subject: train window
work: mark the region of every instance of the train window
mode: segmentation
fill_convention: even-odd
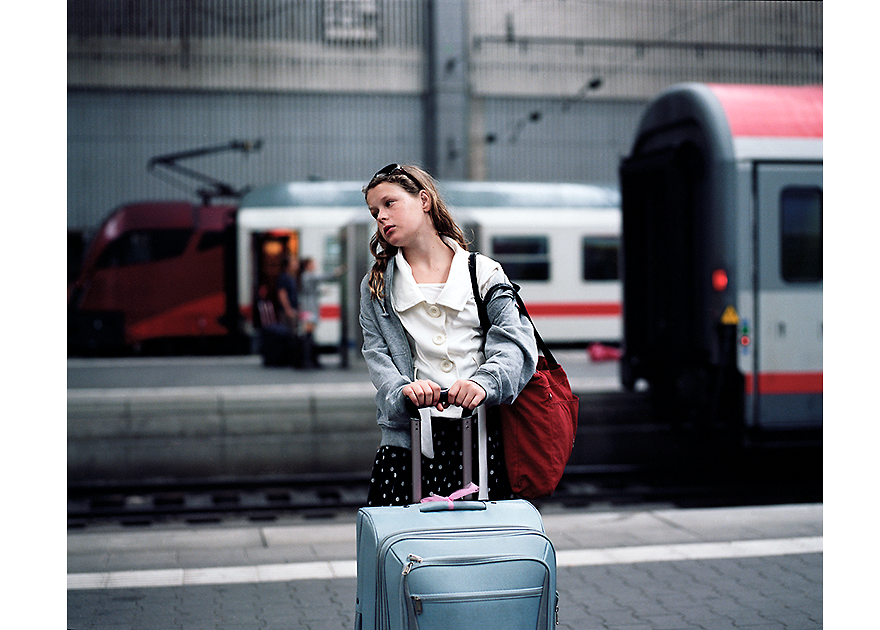
[[[786,187],[780,195],[781,231],[781,269],[783,279],[790,282],[806,282],[821,281],[823,273],[822,226],[822,190],[816,187]]]
[[[328,235],[325,239],[324,247],[323,266],[323,273],[326,275],[333,275],[342,264],[342,255],[340,238],[336,235]]]
[[[588,281],[619,280],[619,259],[620,239],[615,237],[584,237],[582,243],[582,264],[583,280]]]
[[[153,262],[182,255],[191,236],[191,230],[170,230],[135,230],[127,232],[108,245],[99,258],[96,265],[99,268],[111,268]]]
[[[514,281],[549,281],[550,271],[549,245],[547,236],[497,236],[492,238],[492,255],[503,267],[509,278]]]
[[[225,241],[225,236],[224,232],[218,231],[208,231],[203,233],[197,246],[197,251],[205,251],[214,248],[223,246]]]

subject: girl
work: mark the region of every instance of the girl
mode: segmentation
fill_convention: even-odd
[[[369,247],[376,261],[361,283],[360,320],[364,337],[363,353],[376,391],[377,419],[383,435],[373,468],[368,505],[403,505],[411,503],[410,448],[422,448],[422,496],[432,493],[447,496],[462,487],[461,468],[460,420],[462,408],[473,409],[484,403],[490,406],[512,402],[536,371],[537,349],[532,324],[520,314],[510,289],[495,291],[487,305],[491,327],[486,333],[481,329],[468,268],[467,242],[439,194],[435,182],[426,172],[414,166],[391,164],[376,173],[362,191],[377,226]],[[489,413],[489,490],[491,499],[512,498],[502,455],[497,415]],[[477,256],[477,279],[483,297],[494,284],[509,283],[499,263],[482,256]],[[423,444],[410,445],[410,417],[405,406],[405,398],[420,407],[432,406],[431,420],[423,424]],[[440,403],[441,388],[448,388],[448,404]]]

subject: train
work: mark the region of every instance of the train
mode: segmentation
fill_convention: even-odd
[[[498,260],[516,283],[544,339],[551,345],[575,347],[597,342],[620,346],[619,374],[623,390],[650,392],[657,418],[736,434],[737,441],[760,432],[821,431],[823,411],[822,223],[823,219],[823,87],[686,83],[672,86],[651,100],[639,122],[629,154],[620,159],[618,185],[440,181],[441,190],[474,248]],[[361,190],[363,181],[277,183],[250,189],[234,204],[151,202],[124,205],[108,218],[87,251],[81,275],[70,291],[68,324],[71,349],[93,352],[108,348],[142,351],[150,345],[216,341],[232,352],[255,352],[259,345],[261,289],[271,289],[286,256],[312,257],[325,276],[316,341],[324,351],[341,353],[343,366],[359,350],[358,285],[369,265],[367,243],[373,227]]]
[[[550,344],[580,346],[596,340],[619,346],[619,388],[583,392],[578,435],[568,472],[593,474],[597,470],[673,472],[714,480],[729,472],[732,481],[763,483],[748,467],[756,461],[773,462],[767,473],[777,478],[819,478],[823,424],[822,87],[683,84],[670,87],[649,103],[637,127],[629,154],[620,159],[618,186],[440,181],[441,189],[474,248],[498,259],[518,285],[539,329]],[[318,336],[326,350],[340,353],[343,364],[359,351],[358,286],[370,263],[366,245],[373,228],[358,182],[292,182],[256,187],[229,203],[168,201],[127,204],[110,214],[89,247],[81,275],[70,291],[69,339],[81,352],[146,352],[155,344],[179,354],[183,345],[217,342],[230,352],[253,353],[259,345],[261,288],[271,286],[285,256],[313,257],[326,275]],[[257,434],[227,433],[209,442],[233,457],[176,457],[173,453],[190,447],[176,435],[120,435],[129,458],[106,460],[107,440],[94,443],[88,430],[73,441],[69,467],[79,484],[174,476],[180,481],[209,474],[222,478],[285,474],[307,475],[309,480],[349,472],[358,460],[368,469],[375,451],[375,425],[370,422],[370,397],[366,393],[341,430],[320,404],[306,404],[310,420],[291,433],[288,406],[276,411],[283,422],[251,423],[255,409],[226,409]],[[118,416],[118,406],[95,406],[88,393],[71,399],[76,417],[90,419],[96,412]],[[156,460],[156,446],[170,446],[170,456]],[[216,415],[215,400],[196,414]],[[253,444],[281,445],[254,454]]]
[[[440,191],[469,240],[469,248],[499,260],[512,280],[518,283],[528,307],[547,342],[557,345],[619,342],[621,331],[621,288],[618,275],[620,227],[619,195],[615,187],[575,184],[460,182],[440,182]],[[315,339],[323,347],[346,353],[358,351],[361,343],[358,319],[359,283],[370,265],[368,244],[375,227],[364,202],[361,182],[294,183],[263,187],[244,197],[237,214],[239,303],[248,334],[252,336],[258,319],[248,310],[253,301],[253,287],[270,285],[280,270],[285,255],[313,258],[326,280],[321,301],[321,322]],[[334,270],[345,270],[339,282],[333,282]]]
[[[286,257],[312,258],[324,279],[315,342],[323,352],[339,352],[345,365],[360,345],[357,315],[360,281],[369,266],[368,242],[373,227],[359,181],[326,182],[293,182],[260,186],[243,194],[239,204],[214,206],[179,202],[128,203],[111,214],[91,243],[69,301],[69,342],[73,352],[150,352],[160,347],[191,350],[195,345],[241,353],[258,351],[262,324],[260,307],[272,293]],[[547,183],[443,182],[438,185],[473,248],[498,260],[521,289],[524,300],[547,342],[559,346],[593,343],[619,344],[621,336],[621,289],[618,266],[621,221],[619,192],[615,186]]]
[[[622,221],[621,261],[623,330],[620,382],[629,390],[646,381],[660,415],[737,433],[745,439],[758,433],[821,431],[823,414],[823,91],[821,86],[728,85],[687,83],[672,86],[654,98],[643,114],[630,151],[619,167]]]
[[[70,290],[68,304],[68,342],[71,354],[116,354],[128,351],[173,353],[202,344],[214,348],[242,346],[241,339],[235,344],[236,313],[230,311],[225,289],[228,277],[230,227],[236,207],[228,205],[207,206],[181,201],[152,201],[128,204],[116,210],[104,224],[86,252],[81,274]]]
[[[228,293],[236,278],[234,265],[235,217],[239,201],[249,188],[238,188],[178,162],[231,151],[246,153],[261,149],[262,140],[251,141],[233,140],[228,143],[156,156],[147,162],[148,170],[176,185],[182,178],[198,181],[198,203],[182,200],[151,200],[124,204],[110,213],[86,248],[76,279],[68,286],[67,305],[68,355],[109,355],[133,352],[171,354],[196,351],[242,352],[248,345],[239,333],[238,315]]]

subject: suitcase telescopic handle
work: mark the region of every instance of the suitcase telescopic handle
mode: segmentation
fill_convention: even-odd
[[[482,500],[488,498],[488,486],[485,421],[484,406],[480,405],[476,420],[473,416],[473,410],[467,409],[462,409],[462,429],[461,440],[463,457],[462,468],[464,482],[465,486],[473,480],[472,440],[472,431],[475,421],[478,425],[478,446],[481,458],[479,475],[480,487],[479,498]],[[422,499],[421,476],[421,421],[418,407],[405,397],[405,404],[411,418],[411,449],[412,495],[414,503],[418,503]],[[448,389],[441,389],[440,402],[448,403]]]

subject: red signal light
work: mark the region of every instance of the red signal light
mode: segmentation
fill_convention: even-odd
[[[718,292],[724,291],[728,285],[728,275],[726,270],[720,268],[714,270],[711,278],[713,289]]]

